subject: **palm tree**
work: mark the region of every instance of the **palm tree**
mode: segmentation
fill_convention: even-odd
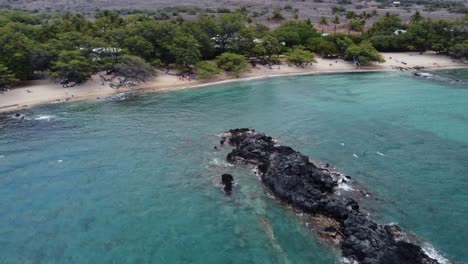
[[[351,26],[351,30],[358,32],[362,33],[360,34],[362,35],[364,29],[365,23],[365,21],[361,19],[352,19],[350,24]]]
[[[373,15],[370,13],[365,12],[367,11],[363,11],[359,16],[360,20],[362,24],[362,28],[361,33],[361,35],[365,27],[367,20],[371,18]]]
[[[418,11],[416,11],[415,14],[412,15],[410,19],[411,19],[410,22],[411,20],[411,24],[416,23],[418,23],[423,20],[423,18],[420,12]]]
[[[322,16],[320,19],[319,23],[322,27],[322,35],[324,32],[324,26],[328,25],[328,21],[327,21],[326,17]]]
[[[356,18],[356,13],[353,11],[347,11],[346,14],[346,19],[350,20],[349,21],[348,34],[349,37],[351,29],[352,25],[352,20]]]
[[[338,15],[335,15],[335,16],[332,22],[334,25],[334,34],[336,34],[336,29],[338,24],[340,24],[340,19]]]

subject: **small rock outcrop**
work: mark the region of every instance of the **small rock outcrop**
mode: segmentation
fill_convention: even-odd
[[[434,77],[434,75],[430,73],[424,72],[415,72],[414,75],[420,77],[427,78]]]
[[[246,163],[256,165],[265,186],[279,199],[289,204],[294,208],[308,214],[325,216],[337,222],[339,227],[326,229],[343,235],[340,244],[343,255],[348,258],[364,264],[388,264],[392,263],[407,264],[435,264],[439,262],[426,255],[420,246],[396,237],[393,230],[402,230],[396,226],[383,226],[376,223],[360,210],[358,203],[352,198],[334,195],[334,189],[337,185],[337,181],[325,170],[319,168],[311,162],[308,157],[286,146],[280,146],[276,144],[273,138],[246,128],[231,130],[225,133],[225,141],[235,148],[227,156],[227,161],[231,163]]]
[[[234,180],[232,175],[230,174],[222,174],[221,179],[222,177],[221,182],[223,185],[223,190],[226,194],[230,194],[232,191],[233,186],[233,182]]]

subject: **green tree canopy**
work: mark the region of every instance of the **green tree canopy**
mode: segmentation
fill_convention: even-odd
[[[95,17],[96,17],[95,23],[94,24],[97,29],[96,33],[101,36],[105,38],[107,33],[113,29],[115,29],[123,26],[124,22],[123,18],[121,18],[117,12],[108,10],[103,10],[105,11],[98,12]]]
[[[144,38],[140,36],[132,36],[125,39],[125,43],[124,44],[125,46],[132,55],[138,56],[145,59],[145,60],[150,61],[155,58],[154,49],[154,47],[152,43]]]
[[[175,59],[175,63],[180,67],[187,69],[191,66],[197,64],[200,60],[201,54],[198,47],[198,43],[192,35],[179,33],[175,36],[172,44],[169,49],[170,52]]]
[[[7,67],[0,63],[0,89],[2,89],[10,87],[13,83],[17,81],[17,80],[14,75],[11,71],[9,71]]]
[[[308,50],[316,53],[321,55],[325,57],[334,56],[339,54],[339,51],[334,43],[323,38],[311,38],[306,45],[306,46]]]
[[[277,55],[279,55],[283,48],[283,46],[278,40],[278,39],[271,35],[267,35],[261,39],[259,43],[257,43],[253,51],[254,55],[255,56],[262,61],[267,64],[271,64],[272,62],[272,56]]]
[[[386,61],[383,58],[379,53],[372,45],[369,41],[362,41],[359,45],[353,44],[346,49],[344,56],[345,59],[352,60],[358,65],[367,65],[374,61],[381,63]]]
[[[173,41],[176,35],[183,33],[180,25],[173,23],[165,21],[165,22],[156,23],[152,21],[143,21],[135,25],[129,30],[130,34],[134,36],[140,36],[142,37],[152,44],[153,48],[151,54],[151,59],[155,58],[160,60],[163,64],[167,65],[175,62],[175,58],[171,52],[171,48],[173,47]]]
[[[35,44],[34,42],[25,35],[21,33],[13,31],[9,28],[0,28],[0,62],[6,67],[14,74],[16,78],[24,80],[32,78],[33,72],[33,68],[31,64],[31,51]]]
[[[238,14],[222,14],[219,18],[219,34],[216,39],[221,51],[223,52],[226,50],[228,43],[232,40],[236,33],[242,30],[244,27],[242,15]]]
[[[213,59],[216,54],[215,42],[211,39],[216,37],[219,32],[219,25],[215,18],[208,16],[200,16],[194,21],[187,21],[182,24],[183,31],[193,36],[197,40],[201,54],[203,59]]]
[[[36,71],[40,71],[44,72],[48,70],[52,65],[54,58],[55,60],[55,55],[48,45],[44,44],[36,44],[32,49],[30,55],[31,65],[32,69]]]
[[[79,51],[62,51],[59,56],[52,68],[52,77],[70,81],[71,82],[81,83],[87,80],[93,74],[96,69],[89,59],[85,58]]]
[[[269,34],[270,34],[270,30],[268,26],[264,24],[260,23],[256,23],[250,27],[254,30],[256,36],[259,38],[261,38]]]
[[[246,56],[252,53],[252,49],[256,46],[254,41],[255,37],[255,32],[251,27],[246,27],[241,30],[235,34],[235,35],[229,42],[229,51],[235,53],[246,55]]]
[[[297,48],[294,49],[287,53],[286,57],[288,63],[293,64],[297,66],[303,67],[311,63],[316,62],[315,58],[315,54],[309,51],[304,50]]]
[[[400,29],[404,29],[406,28],[402,22],[400,17],[396,15],[392,15],[388,13],[384,16],[379,18],[372,26],[369,30],[368,33],[372,35],[389,35],[393,34],[395,30]]]
[[[114,75],[119,77],[119,87],[124,86],[133,86],[139,84],[148,80],[152,78],[155,74],[154,69],[140,57],[128,55],[124,55],[118,63],[113,66],[114,70]]]
[[[408,49],[421,52],[425,51],[432,46],[433,38],[433,33],[429,24],[430,23],[415,23],[410,25],[407,33],[403,34],[404,40],[407,45]]]
[[[408,48],[404,45],[401,43],[405,40],[403,36],[396,36],[392,35],[377,35],[373,36],[369,39],[372,43],[374,47],[380,51],[404,51]]]
[[[82,52],[90,54],[93,48],[102,47],[107,45],[102,39],[97,38],[74,31],[70,32],[60,33],[56,35],[56,38],[50,40],[47,44],[50,49],[57,55],[62,51],[66,50],[67,51],[81,50]]]
[[[466,40],[462,43],[456,44],[452,47],[450,48],[449,53],[452,57],[458,60],[463,59],[468,59],[468,40]]]
[[[200,61],[196,66],[198,77],[202,79],[209,78],[210,78],[221,72],[221,69],[218,68],[216,64],[206,61]]]
[[[348,47],[354,44],[353,40],[347,36],[342,34],[336,34],[338,35],[328,36],[327,35],[326,40],[332,42],[338,50],[340,54],[343,54]]]
[[[297,45],[304,45],[310,37],[315,37],[320,36],[313,27],[313,26],[304,21],[288,21],[283,24],[274,30],[274,35],[280,42],[285,42],[286,46],[291,47]]]
[[[247,60],[244,56],[238,54],[227,52],[224,53],[217,57],[216,62],[218,67],[224,70],[233,75],[238,76],[242,73],[249,71],[251,67],[250,63]]]
[[[24,24],[33,25],[38,25],[42,22],[41,21],[38,17],[25,12],[20,11],[0,10],[0,18],[4,19],[6,23],[5,24],[9,22],[16,22]],[[0,23],[0,26],[2,26],[2,23]]]

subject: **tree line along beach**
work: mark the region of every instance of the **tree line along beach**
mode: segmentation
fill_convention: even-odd
[[[0,112],[12,112],[17,111],[41,104],[54,103],[81,100],[92,100],[122,93],[166,91],[181,89],[192,88],[226,82],[247,80],[280,76],[310,74],[370,71],[401,71],[400,67],[406,68],[419,67],[429,70],[459,68],[466,68],[465,64],[455,61],[448,57],[429,52],[424,54],[414,53],[382,53],[387,62],[381,64],[363,67],[356,69],[353,64],[340,59],[329,59],[317,58],[317,63],[303,68],[285,65],[277,65],[269,67],[259,65],[248,72],[241,74],[240,78],[225,74],[220,74],[208,79],[182,80],[176,76],[167,74],[159,70],[156,78],[134,87],[127,87],[116,89],[112,88],[107,84],[103,85],[99,77],[95,75],[85,83],[73,87],[65,88],[51,80],[26,81],[0,96]]]
[[[235,12],[216,16],[200,14],[192,20],[159,21],[144,13],[121,17],[116,11],[103,11],[96,14],[94,20],[90,20],[79,14],[32,14],[16,11],[1,11],[0,66],[0,111],[12,111],[42,103],[59,102],[110,95],[118,93],[141,90],[149,91],[185,88],[241,78],[259,78],[277,75],[370,70],[411,70],[438,69],[450,67],[466,67],[466,33],[467,18],[463,17],[452,20],[431,20],[417,12],[412,15],[410,21],[404,23],[396,14],[372,12],[354,12],[333,6],[330,10],[334,22],[323,18],[315,23],[309,19],[277,20],[276,28],[268,28],[265,24],[252,22],[248,18],[253,14],[247,9],[241,8]],[[323,33],[323,27],[334,23],[343,26],[346,30],[339,32],[335,30]],[[376,21],[370,25],[366,21],[372,18]],[[184,74],[191,78],[181,78]]]

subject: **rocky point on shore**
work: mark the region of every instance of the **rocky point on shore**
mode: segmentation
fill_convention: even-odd
[[[352,198],[334,195],[334,188],[339,182],[328,172],[318,167],[310,161],[308,157],[286,146],[280,146],[270,137],[251,129],[244,128],[231,130],[225,133],[221,142],[227,142],[235,148],[227,155],[227,161],[231,163],[247,163],[256,165],[262,181],[269,190],[279,199],[289,204],[294,208],[311,215],[319,215],[332,219],[338,225],[328,227],[327,230],[332,230],[340,236],[339,242],[343,255],[349,259],[368,264],[388,264],[392,263],[407,264],[434,264],[440,262],[429,257],[420,246],[411,242],[401,235],[403,231],[396,225],[381,225],[376,223],[367,215],[361,211],[357,202]]]

